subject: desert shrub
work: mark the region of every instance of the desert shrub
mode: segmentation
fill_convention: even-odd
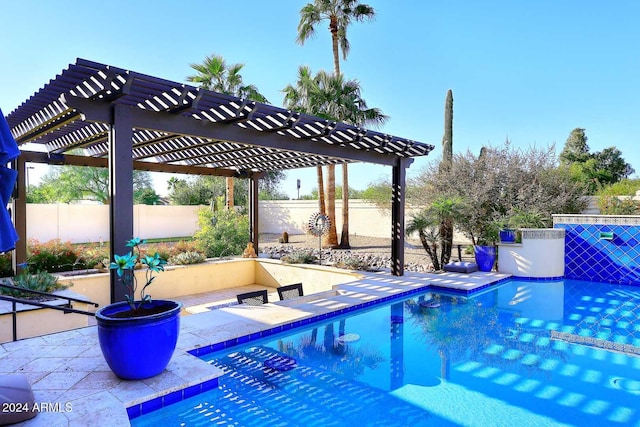
[[[353,270],[362,270],[367,271],[373,269],[370,263],[364,259],[356,256],[347,256],[336,263],[337,268],[343,268]]]
[[[13,276],[14,272],[12,266],[12,256],[11,252],[0,254],[0,277],[8,277]]]
[[[187,252],[199,252],[198,246],[196,241],[190,240],[188,241],[182,240],[174,243],[171,248],[171,256],[174,256],[180,253]]]
[[[5,283],[13,285],[18,287],[36,291],[50,293],[59,290],[66,289],[68,286],[60,284],[57,277],[45,271],[38,271],[33,275],[28,268],[26,268],[11,280],[5,280]],[[30,299],[41,299],[41,297],[27,292],[23,292],[16,290],[0,288],[0,293],[1,293],[19,298]]]
[[[174,253],[171,245],[167,243],[151,243],[149,244],[143,244],[140,248],[141,254],[153,256],[153,254],[158,253],[161,258],[167,261]]]
[[[194,235],[199,250],[203,252],[206,257],[218,257],[241,254],[249,241],[249,223],[248,216],[237,213],[235,210],[224,210],[213,212],[207,208],[203,208],[198,211],[200,229]]]
[[[176,265],[185,265],[201,263],[205,261],[205,256],[199,252],[195,251],[189,251],[185,252],[181,252],[169,258],[169,263]]]
[[[81,268],[95,268],[99,264],[103,264],[110,259],[109,245],[101,245],[91,244],[83,245],[85,244],[74,247],[79,256],[79,264],[81,264]]]
[[[317,258],[311,250],[298,249],[293,251],[289,254],[282,257],[281,260],[286,263],[295,264],[311,264],[316,262]]]
[[[45,243],[41,243],[34,239],[30,239],[28,243],[27,263],[32,271],[42,271],[55,272],[72,270],[79,260],[76,250],[70,242],[63,242],[58,239],[51,240]]]

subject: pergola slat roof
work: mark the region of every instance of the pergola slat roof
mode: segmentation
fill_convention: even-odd
[[[295,140],[297,147],[271,145],[221,139],[142,128],[133,129],[133,160],[167,164],[212,167],[240,171],[265,172],[363,160],[352,154],[357,151],[370,153],[365,161],[389,165],[394,164],[394,159],[427,155],[434,146],[308,115],[130,71],[82,59],[79,59],[8,115],[7,120],[19,145],[29,142],[43,145],[48,153],[62,154],[81,147],[85,156],[104,157],[108,152],[109,123],[87,121],[68,99],[78,98],[134,107],[142,110],[186,117],[204,123],[231,125],[261,135],[270,134],[270,140]],[[337,148],[334,150],[321,150],[321,146]]]
[[[104,167],[109,167],[110,223],[110,256],[128,251],[124,244],[133,234],[133,169],[164,172],[243,177],[250,180],[249,212],[251,240],[258,249],[258,180],[265,172],[355,162],[366,162],[392,167],[392,274],[402,276],[404,269],[404,192],[406,172],[414,157],[427,155],[435,148],[431,145],[268,105],[82,59],[78,59],[7,116],[11,131],[19,146],[29,143],[42,145],[47,154],[23,151],[17,162],[19,187],[15,207],[16,227],[20,236],[26,236],[25,162],[42,162]],[[111,282],[112,301],[121,301],[124,297],[112,269]],[[26,261],[26,238],[16,244],[15,261]]]

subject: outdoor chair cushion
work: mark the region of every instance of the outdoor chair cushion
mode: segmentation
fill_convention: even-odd
[[[3,409],[0,413],[0,425],[11,424],[16,423],[30,419],[37,415],[34,406],[34,395],[26,376],[22,374],[13,374],[0,376],[0,405]]]
[[[466,273],[470,273],[478,271],[478,264],[471,262],[452,262],[447,264],[443,266],[444,271],[451,272]]]

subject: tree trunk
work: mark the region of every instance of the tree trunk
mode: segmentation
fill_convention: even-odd
[[[340,74],[339,53],[338,26],[337,17],[333,15],[330,17],[330,21],[329,28],[331,33],[334,62],[334,69],[336,76]]]
[[[330,221],[330,225],[329,232],[323,236],[323,247],[329,247],[334,248],[338,247],[338,244],[336,228],[335,201],[335,165],[327,165],[327,177],[326,214]]]
[[[349,194],[348,190],[349,186],[348,181],[348,167],[347,163],[342,164],[343,179],[342,202],[342,228],[340,244],[340,249],[350,249],[349,234]]]
[[[229,210],[233,209],[234,205],[234,182],[232,177],[226,177],[225,181],[226,187],[226,209]]]
[[[317,175],[318,191],[318,195],[319,211],[321,214],[326,215],[326,213],[324,187],[323,177],[322,166],[317,166]]]

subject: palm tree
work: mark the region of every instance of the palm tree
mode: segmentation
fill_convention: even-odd
[[[350,50],[350,46],[347,36],[347,30],[352,21],[360,22],[373,19],[375,15],[374,9],[369,5],[360,3],[356,0],[314,0],[313,4],[309,3],[300,10],[300,20],[298,26],[298,35],[296,41],[302,46],[306,40],[314,36],[316,26],[323,21],[328,20],[331,34],[334,63],[334,71],[336,75],[340,75],[339,50],[341,50],[345,60]],[[346,162],[343,166],[343,222],[340,247],[350,248],[349,241],[348,170]],[[331,165],[327,167],[328,181],[328,193],[335,194],[335,187],[332,191],[330,181],[335,182],[335,166]],[[320,209],[323,213],[324,204],[322,188],[322,169],[318,166],[319,198]],[[335,218],[335,212],[328,214]]]
[[[432,202],[430,206],[414,216],[408,224],[405,231],[407,235],[417,232],[420,240],[424,248],[431,260],[435,271],[441,270],[444,265],[448,263],[450,259],[454,228],[453,224],[455,218],[459,217],[463,212],[463,208],[461,199],[440,197]],[[440,248],[439,254],[438,247]]]
[[[206,57],[204,61],[200,64],[190,64],[190,67],[198,73],[187,77],[187,81],[196,83],[202,88],[233,96],[244,98],[263,103],[268,103],[267,99],[259,92],[256,86],[251,84],[245,86],[242,76],[240,73],[245,64],[235,64],[227,65],[223,57],[218,55],[213,54]],[[233,189],[234,185],[233,178],[227,176],[226,181],[226,207],[229,209],[233,208]]]
[[[296,86],[289,85],[283,89],[285,107],[333,121],[339,121],[358,126],[368,125],[381,126],[387,119],[380,109],[368,107],[364,99],[362,99],[360,85],[356,80],[345,80],[341,74],[326,73],[323,69],[313,76],[311,70],[305,66],[300,66]],[[324,246],[334,247],[338,246],[335,224],[335,174],[329,173],[327,184],[327,214],[331,221],[331,228],[324,240]]]

